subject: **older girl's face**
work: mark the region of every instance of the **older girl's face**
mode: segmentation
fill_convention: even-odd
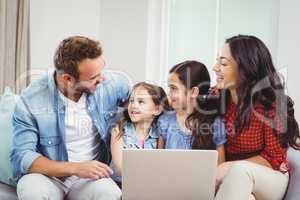
[[[177,74],[175,73],[171,73],[169,76],[168,80],[169,94],[170,100],[170,104],[173,109],[177,111],[181,110],[185,110],[187,108],[187,104],[189,104],[191,103],[190,90],[187,90],[185,86],[180,80]]]
[[[226,43],[223,47],[220,54],[217,58],[217,61],[213,68],[214,72],[216,73],[217,83],[217,88],[220,89],[236,89],[238,85],[239,76],[238,71],[238,66],[236,62],[232,56],[231,53],[230,49],[229,44]]]

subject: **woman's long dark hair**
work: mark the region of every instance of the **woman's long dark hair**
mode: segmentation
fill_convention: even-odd
[[[163,109],[163,111],[171,110],[169,105],[167,96],[165,92],[162,87],[158,86],[148,83],[144,82],[140,82],[135,85],[134,84],[133,91],[137,88],[141,87],[147,90],[153,101],[156,106],[161,106]],[[119,131],[118,137],[121,138],[124,134],[124,128],[126,123],[132,123],[128,113],[128,109],[126,108],[123,113],[117,124]],[[152,128],[156,128],[156,123],[160,115],[157,116],[156,115],[152,123]]]
[[[185,124],[192,132],[192,149],[215,149],[216,147],[213,141],[212,126],[214,120],[218,113],[217,109],[216,99],[212,97],[209,93],[210,85],[210,78],[209,73],[205,65],[197,61],[185,61],[174,66],[168,73],[175,73],[178,77],[187,90],[197,87],[199,91],[199,94],[197,98],[197,106],[194,110],[188,117]]]
[[[277,115],[279,113],[281,122],[286,123],[286,127],[280,132],[284,134],[276,134],[276,136],[280,137],[280,142],[283,147],[287,147],[289,145],[295,148],[299,148],[296,142],[297,138],[299,138],[299,128],[294,116],[293,101],[284,93],[284,85],[280,77],[273,64],[271,55],[267,47],[261,40],[253,36],[239,35],[227,39],[226,42],[229,46],[232,56],[238,65],[239,83],[237,90],[238,101],[235,124],[235,129],[238,134],[242,132],[245,129],[249,127],[251,114],[252,110],[255,105],[261,104],[264,108],[266,118],[268,118],[268,112],[275,109]]]

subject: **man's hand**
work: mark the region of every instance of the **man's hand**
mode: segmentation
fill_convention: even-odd
[[[110,167],[105,164],[98,161],[92,160],[94,161],[89,161],[77,163],[74,164],[74,172],[73,170],[74,175],[79,177],[81,178],[96,179],[107,178],[111,176],[113,172],[112,171]]]
[[[98,161],[92,160],[94,161],[78,162],[69,162],[49,160],[48,158],[41,156],[34,160],[34,161],[30,168],[29,174],[30,173],[38,173],[43,174],[50,177],[60,177],[73,176],[77,176],[81,178],[95,179],[99,179],[103,178],[110,177],[113,173],[110,167],[103,163]]]

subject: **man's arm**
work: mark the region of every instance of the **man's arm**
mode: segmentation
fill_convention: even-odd
[[[12,149],[10,153],[10,160],[12,167],[14,176],[17,180],[29,172],[29,168],[34,160],[42,155],[37,151],[38,133],[37,123],[34,118],[25,102],[25,100],[21,97],[17,103],[15,109],[12,120],[13,126],[13,134]]]
[[[112,174],[112,170],[106,165],[97,161],[90,161],[78,163],[64,162],[51,160],[39,153],[37,149],[38,140],[39,136],[38,132],[37,123],[25,104],[23,100],[20,100],[17,105],[13,117],[13,125],[14,129],[13,142],[12,150],[10,154],[10,160],[12,164],[15,178],[18,179],[24,175],[30,173],[38,173],[43,174],[47,176],[53,176],[58,177],[75,175],[76,176],[83,178],[100,179],[98,178],[108,177]]]
[[[43,174],[50,177],[54,177],[77,176],[81,178],[96,179],[98,179],[108,177],[110,177],[112,173],[112,170],[105,164],[95,160],[77,163],[73,162],[65,162],[49,160],[49,159],[43,156],[40,156],[33,162],[29,170],[29,173],[38,173]]]

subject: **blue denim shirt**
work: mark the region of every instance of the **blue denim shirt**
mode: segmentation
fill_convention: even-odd
[[[10,160],[12,165],[14,177],[17,180],[28,173],[30,167],[35,159],[42,155],[52,160],[61,161],[68,161],[68,156],[65,141],[65,106],[63,101],[60,97],[58,91],[54,78],[54,73],[46,75],[30,84],[30,86],[24,90],[19,101],[17,103],[13,116],[13,143],[10,155]],[[87,105],[88,112],[93,121],[95,127],[96,127],[101,138],[101,144],[99,149],[100,153],[101,161],[108,158],[108,152],[104,138],[105,138],[110,127],[114,122],[118,110],[118,106],[128,99],[130,92],[130,88],[127,79],[119,74],[115,73],[109,74],[105,74],[106,80],[99,84],[95,92],[87,96]]]
[[[192,136],[191,133],[186,133],[181,130],[177,121],[176,112],[174,111],[168,111],[170,112],[166,112],[159,118],[158,123],[159,128],[161,136],[162,136],[165,144],[165,149],[191,149],[192,140]],[[227,139],[226,138],[226,131],[224,122],[222,121],[220,117],[217,117],[214,122],[212,127],[213,131],[213,140],[216,146],[219,146],[226,143]]]
[[[144,143],[144,147],[142,147],[140,146],[140,142],[134,126],[133,123],[127,123],[124,128],[124,134],[122,138],[123,140],[123,148],[126,149],[139,149],[143,148],[148,149],[156,149],[157,147],[157,143],[159,135],[159,133],[156,128],[151,128],[148,136],[145,140]]]
[[[124,127],[124,135],[122,136],[123,144],[123,149],[142,149],[141,145],[140,147],[140,142],[138,138],[133,124],[131,123],[127,123]],[[159,136],[159,132],[157,128],[151,128],[148,137],[145,139],[144,144],[144,149],[156,149]],[[122,181],[122,177],[120,176],[118,176],[114,173],[113,172],[112,178],[117,181],[120,182]],[[114,172],[115,172],[115,167],[113,162],[112,160],[110,165]]]

